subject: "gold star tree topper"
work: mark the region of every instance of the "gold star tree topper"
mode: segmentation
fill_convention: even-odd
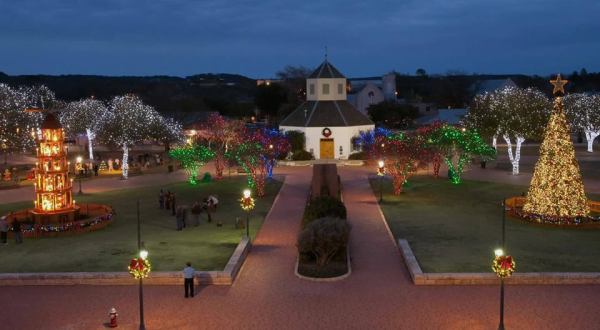
[[[555,95],[559,95],[557,96],[563,95],[565,94],[564,90],[564,86],[568,83],[568,80],[563,80],[560,74],[558,74],[556,79],[554,80],[550,80],[551,84],[554,86],[553,93]]]

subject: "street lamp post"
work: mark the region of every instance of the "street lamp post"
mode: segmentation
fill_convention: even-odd
[[[78,195],[82,195],[83,194],[82,189],[82,171],[83,170],[79,169],[77,175],[78,182],[79,188]],[[82,168],[82,157],[80,156],[79,155],[76,159],[77,165],[76,167]]]
[[[140,214],[140,210],[139,199],[137,202],[137,235],[139,256],[142,260],[146,260],[148,255],[148,251],[144,249],[141,239],[141,233]],[[145,330],[144,312],[143,297],[143,276],[140,276],[138,280],[139,282],[139,307],[140,321],[139,330]]]
[[[379,202],[380,204],[383,200],[382,195],[383,197],[383,179],[385,175],[385,164],[383,160],[379,160],[378,163],[378,167],[377,174],[379,177],[379,185],[380,195]]]
[[[500,330],[505,330],[504,323],[504,278],[511,276],[515,269],[515,263],[513,258],[509,255],[505,255],[503,249],[499,248],[494,251],[495,257],[492,264],[492,269],[497,275],[500,279],[500,318],[498,328]]]
[[[249,237],[249,215],[250,211],[254,208],[254,200],[251,196],[251,192],[248,188],[243,191],[243,196],[240,201],[240,204],[243,210],[246,211],[246,237],[250,238]]]

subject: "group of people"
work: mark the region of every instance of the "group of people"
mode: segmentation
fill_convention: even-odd
[[[188,205],[183,205],[177,206],[175,194],[168,190],[165,192],[161,188],[159,195],[159,208],[170,210],[172,215],[176,217],[176,228],[179,232],[188,225],[198,226],[200,223],[200,216],[203,211],[207,213],[208,222],[212,222],[212,213],[216,211],[219,201],[215,196],[211,195],[203,199],[202,203],[196,201],[189,210]],[[191,215],[191,221],[188,221],[188,208]]]
[[[8,244],[8,240],[9,222],[10,212],[9,215],[0,217],[0,242],[3,246]],[[14,235],[15,243],[20,245],[23,241],[21,229],[21,223],[14,218],[12,225],[12,230]]]

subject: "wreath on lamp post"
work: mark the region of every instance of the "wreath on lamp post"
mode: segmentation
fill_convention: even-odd
[[[241,208],[245,211],[249,211],[253,209],[255,205],[255,202],[253,198],[251,197],[242,197],[240,200],[240,204]]]
[[[151,270],[151,265],[148,259],[144,259],[140,257],[136,258],[132,258],[128,267],[129,273],[136,279],[142,279],[148,277],[149,274]]]
[[[513,258],[509,255],[501,255],[494,258],[492,266],[492,270],[497,274],[497,276],[501,278],[510,277],[515,270],[515,262]]]

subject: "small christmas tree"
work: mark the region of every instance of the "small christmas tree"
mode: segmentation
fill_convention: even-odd
[[[103,171],[102,172],[109,170],[108,169],[107,163],[103,160],[102,160],[99,166],[99,171]]]
[[[554,108],[544,134],[544,139],[540,149],[540,157],[536,164],[533,176],[523,210],[527,213],[543,216],[566,218],[586,217],[590,211],[584,191],[584,187],[578,163],[576,159],[573,145],[570,135],[570,129],[563,108],[562,96],[564,92],[563,88],[567,81],[561,79],[559,74],[556,80],[551,81],[554,85]]]

